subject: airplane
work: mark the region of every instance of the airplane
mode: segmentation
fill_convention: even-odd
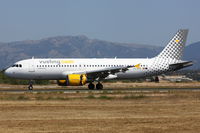
[[[31,80],[57,80],[57,84],[61,86],[82,86],[88,84],[88,89],[96,89],[100,90],[103,89],[102,81],[106,80],[115,79],[135,79],[156,76],[169,72],[178,70],[193,65],[193,61],[187,61],[181,60],[186,41],[188,30],[186,29],[180,29],[161,52],[156,56],[152,58],[35,58],[22,60],[15,63],[10,67],[6,69],[4,73],[9,77],[19,79],[25,79],[30,81],[28,88],[30,90],[34,89]],[[95,86],[94,82],[98,83]]]

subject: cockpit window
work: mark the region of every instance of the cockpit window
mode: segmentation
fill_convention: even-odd
[[[22,67],[22,64],[15,64],[11,67]]]
[[[12,67],[17,67],[15,63]]]

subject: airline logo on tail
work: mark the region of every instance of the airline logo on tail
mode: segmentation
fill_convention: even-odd
[[[181,41],[179,40],[175,40],[176,43],[179,43]]]

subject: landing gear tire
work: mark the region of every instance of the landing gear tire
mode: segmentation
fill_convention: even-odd
[[[88,86],[88,89],[93,90],[95,87],[96,86],[92,83],[91,82]]]
[[[33,81],[30,80],[29,83],[28,90],[33,90]]]
[[[159,77],[157,75],[155,78],[155,82],[158,83],[159,83]]]
[[[28,89],[29,90],[33,90],[33,86],[30,86],[29,84]]]
[[[101,83],[97,83],[99,84],[96,84],[96,89],[98,90],[102,90],[103,89],[103,85]]]

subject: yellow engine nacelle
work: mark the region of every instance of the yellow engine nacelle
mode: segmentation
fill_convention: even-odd
[[[63,86],[78,86],[85,85],[87,82],[87,78],[85,74],[69,74],[68,76],[67,74],[66,80],[59,80],[57,81],[58,85]]]

